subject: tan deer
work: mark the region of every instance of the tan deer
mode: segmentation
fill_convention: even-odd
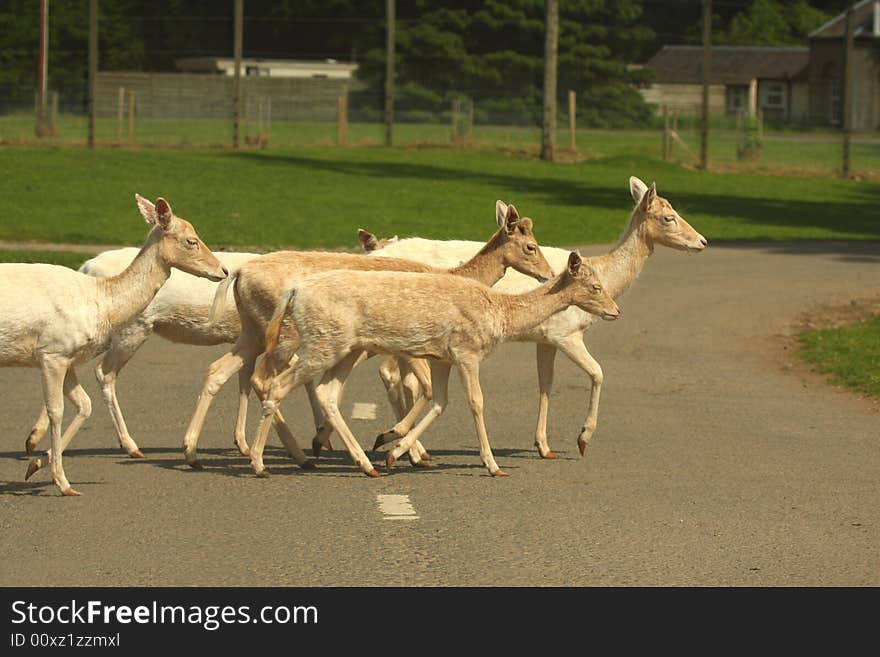
[[[257,358],[264,351],[266,329],[281,296],[297,281],[310,274],[328,270],[385,270],[426,273],[439,271],[433,267],[408,260],[388,258],[371,258],[357,254],[285,251],[268,254],[249,261],[218,288],[213,311],[219,314],[225,306],[228,286],[232,284],[242,327],[241,333],[232,350],[211,365],[195,411],[184,438],[184,456],[190,467],[199,468],[196,451],[198,438],[213,397],[226,380],[241,369],[251,376]],[[455,275],[472,278],[490,285],[498,281],[509,266],[530,277],[545,280],[553,275],[534,237],[532,220],[519,214],[514,206],[497,201],[495,216],[499,229],[480,251],[465,263],[450,271]],[[292,457],[300,466],[309,467],[313,465],[298,446],[279,411],[275,413],[275,426]],[[318,434],[312,444],[319,446],[326,436],[322,428],[326,425],[323,414],[317,411],[314,418]],[[243,456],[250,453],[245,442],[238,446]],[[313,390],[309,389],[310,397],[314,400],[313,409],[318,409]],[[239,423],[243,428],[244,422],[240,407]]]
[[[267,331],[267,353],[254,376],[254,388],[263,400],[263,414],[251,451],[251,463],[258,476],[268,475],[261,456],[278,403],[293,389],[320,377],[315,393],[325,415],[343,440],[356,464],[369,476],[379,476],[342,417],[335,392],[348,375],[363,351],[430,359],[433,407],[388,456],[385,465],[390,469],[397,458],[410,449],[433,420],[441,415],[447,404],[447,382],[452,365],[459,369],[479,438],[481,461],[493,476],[507,476],[494,460],[483,420],[483,396],[479,380],[480,362],[500,343],[522,334],[571,305],[609,320],[618,318],[620,311],[594,271],[575,251],[571,253],[563,274],[527,294],[505,295],[474,281],[447,274],[334,271],[312,275],[295,284],[278,305]]]

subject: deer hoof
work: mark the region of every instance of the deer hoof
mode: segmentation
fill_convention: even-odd
[[[383,446],[395,441],[399,440],[403,437],[394,430],[390,430],[379,435],[374,442],[373,451],[377,450]]]
[[[270,472],[266,469],[265,468],[261,470],[256,472],[256,477],[266,479],[270,477]]]
[[[316,436],[312,442],[312,451],[315,458],[319,457],[321,453],[323,445],[321,441]]]
[[[315,470],[317,465],[315,460],[311,459],[308,459],[301,464],[300,463],[300,468],[304,470]]]
[[[393,455],[394,454],[389,453],[387,457],[385,462],[386,468],[387,471],[393,470],[396,459]]]
[[[243,446],[240,446],[236,444],[236,446],[238,450],[240,455],[244,457],[249,457],[251,453],[250,449],[247,445]]]
[[[27,469],[25,477],[25,482],[36,472],[42,467],[42,463],[40,458],[35,458],[30,461]]]
[[[378,472],[374,468],[364,473],[368,476],[372,478],[377,478],[380,476]]]
[[[25,442],[25,450],[27,455],[32,455],[35,450],[36,444],[31,441],[30,435]]]
[[[188,461],[187,464],[191,469],[196,470],[203,470],[204,466],[198,461],[194,460],[195,461]]]
[[[67,489],[62,491],[62,495],[65,496],[80,496],[83,494],[72,488]]]
[[[146,458],[144,454],[138,449],[137,449],[132,452],[128,455],[132,458],[138,459],[142,459]]]
[[[416,468],[428,469],[432,469],[434,466],[427,462],[423,459],[419,461],[411,461],[411,465]]]
[[[550,460],[558,459],[559,458],[557,454],[556,453],[552,451],[548,451],[547,453],[542,455],[542,458]]]
[[[491,473],[493,477],[506,477],[510,475],[506,472],[500,469],[499,469],[494,472]]]
[[[581,457],[583,457],[586,450],[587,446],[588,443],[579,439],[578,442],[578,447]]]

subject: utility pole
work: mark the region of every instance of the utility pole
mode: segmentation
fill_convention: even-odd
[[[546,17],[545,22],[544,82],[543,120],[541,154],[541,160],[551,161],[555,160],[556,140],[556,125],[557,103],[556,95],[557,85],[557,63],[559,0],[545,0]]]
[[[843,117],[843,149],[842,174],[845,178],[849,177],[851,169],[850,154],[850,140],[852,128],[852,109],[853,105],[852,92],[853,77],[852,72],[853,46],[854,33],[853,18],[853,9],[851,5],[847,11],[846,20],[843,89],[842,109]]]
[[[700,145],[700,168],[704,170],[708,169],[708,143],[709,121],[709,87],[711,68],[711,22],[712,0],[703,0],[703,58],[701,70],[702,84],[702,99]]]
[[[35,136],[40,137],[48,135],[47,114],[47,85],[48,63],[48,0],[41,0],[40,7],[40,33],[38,63],[38,74],[37,107],[35,129]]]
[[[88,77],[88,136],[87,141],[89,149],[93,149],[95,145],[96,94],[96,84],[98,60],[98,9],[97,0],[89,0],[89,8]]]
[[[392,136],[394,117],[394,105],[395,47],[395,0],[386,0],[386,19],[387,23],[386,36],[386,67],[385,90],[385,104],[384,113],[386,130],[385,135],[385,145],[391,147],[393,142]]]
[[[234,62],[233,97],[233,148],[238,149],[240,145],[239,125],[241,112],[241,78],[243,19],[243,0],[234,0]]]

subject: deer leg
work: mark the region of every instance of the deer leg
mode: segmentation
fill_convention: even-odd
[[[354,367],[360,360],[361,354],[353,352],[345,357],[324,374],[315,391],[325,417],[342,439],[352,458],[365,474],[372,477],[379,475],[345,421],[339,409],[339,401],[345,381]]]
[[[590,440],[597,426],[599,400],[601,389],[604,379],[602,368],[587,350],[580,333],[569,337],[558,344],[560,350],[587,373],[592,382],[588,414],[578,436],[578,447],[582,457]]]
[[[481,460],[492,476],[498,477],[509,475],[505,471],[501,470],[495,461],[488,438],[483,415],[483,396],[479,380],[479,360],[475,358],[461,361],[459,367],[462,381],[474,420],[476,431],[479,439]]]
[[[277,419],[279,402],[294,389],[309,381],[326,368],[324,363],[312,366],[300,365],[301,361],[299,356],[295,355],[281,369],[269,374],[272,370],[268,367],[263,368],[257,373],[261,379],[260,384],[253,386],[262,400],[262,414],[255,438],[251,446],[251,463],[257,476],[266,478],[269,474],[264,465],[262,456],[269,431],[273,422]],[[285,444],[290,451],[290,446]]]
[[[536,354],[539,389],[539,403],[537,424],[534,443],[542,458],[553,459],[557,458],[556,454],[550,450],[547,439],[547,424],[549,401],[550,394],[552,390],[555,357],[557,349],[554,345],[539,342],[536,346]]]
[[[62,443],[61,427],[64,409],[64,383],[70,362],[66,359],[44,357],[41,362],[42,384],[46,408],[49,421],[52,442],[49,458],[54,482],[63,495],[70,496],[80,495],[69,483],[63,470],[62,457],[63,448]],[[31,461],[26,475],[26,479],[32,475],[41,465],[40,459],[36,458]]]
[[[231,376],[247,365],[251,370],[258,354],[255,346],[248,343],[242,344],[241,337],[232,350],[212,363],[208,370],[204,385],[195,410],[184,437],[184,456],[188,465],[196,470],[201,467],[197,460],[196,447],[207,413],[216,393]]]
[[[430,364],[431,380],[432,406],[421,420],[415,425],[389,453],[386,459],[386,468],[392,468],[395,461],[412,447],[434,420],[442,414],[448,402],[448,380],[451,366],[447,363],[433,360]],[[420,406],[418,402],[410,414]],[[423,397],[425,405],[428,401]]]
[[[119,336],[113,338],[110,349],[96,365],[94,373],[102,392],[103,398],[110,414],[120,446],[133,458],[145,458],[130,434],[123,416],[116,391],[116,382],[120,372],[144,342],[150,336],[150,328],[136,323],[132,328],[127,329]]]
[[[64,451],[83,424],[91,416],[92,408],[91,399],[79,383],[75,370],[71,367],[64,376],[63,385],[63,393],[75,406],[77,413],[61,436],[60,451]],[[44,466],[42,459],[32,459],[27,472],[26,479]],[[51,451],[46,454],[48,463],[51,463],[53,457]]]
[[[30,432],[25,442],[25,447],[26,453],[30,455],[35,451],[38,444],[49,428],[49,416],[44,402],[42,406],[40,413]]]

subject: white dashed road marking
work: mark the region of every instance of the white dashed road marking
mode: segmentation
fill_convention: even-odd
[[[380,510],[383,514],[385,520],[415,520],[419,518],[407,495],[397,494],[391,495],[377,495],[377,498]]]
[[[376,418],[376,403],[362,403],[356,402],[353,407],[352,414],[352,419],[375,420]]]

